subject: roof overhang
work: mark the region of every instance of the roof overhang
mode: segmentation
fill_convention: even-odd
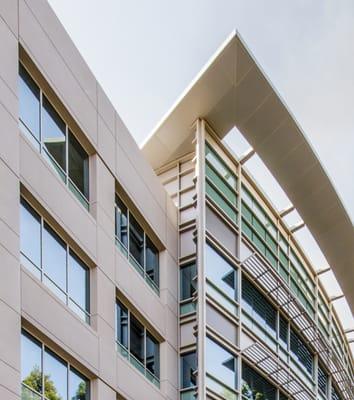
[[[354,231],[352,222],[319,160],[304,134],[284,103],[250,53],[237,32],[234,32],[211,59],[146,140],[142,151],[155,169],[193,150],[191,126],[199,118],[205,118],[221,139],[235,126],[239,129],[275,177],[301,216],[315,238],[332,269],[353,312],[354,309]]]

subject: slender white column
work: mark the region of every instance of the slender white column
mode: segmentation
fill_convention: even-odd
[[[203,120],[198,120],[196,126],[196,174],[197,182],[196,186],[197,194],[197,263],[198,283],[197,287],[198,293],[197,316],[198,330],[197,344],[198,354],[198,400],[206,400],[205,365],[206,319],[206,304],[205,281],[205,194],[205,124]]]

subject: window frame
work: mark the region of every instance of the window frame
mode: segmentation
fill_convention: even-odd
[[[90,165],[89,161],[90,155],[77,137],[74,132],[50,99],[45,93],[41,86],[32,75],[24,63],[20,61],[19,66],[18,79],[23,79],[21,75],[22,69],[28,75],[39,91],[39,139],[35,136],[31,130],[21,118],[19,113],[19,123],[21,132],[24,134],[43,156],[56,173],[61,181],[65,184],[74,195],[74,196],[87,211],[90,211]],[[43,110],[45,100],[62,121],[65,126],[65,170],[64,170],[46,148],[43,138]],[[87,196],[79,189],[69,176],[69,132],[76,140],[86,154],[88,159],[87,172],[88,176],[87,181]]]
[[[125,305],[118,297],[115,303],[115,317],[116,321],[115,328],[115,339],[117,352],[138,370],[152,383],[157,387],[160,388],[160,380],[161,364],[160,347],[161,343],[141,321],[135,314],[131,312],[130,308]],[[143,336],[144,354],[144,360],[142,363],[131,351],[131,320],[132,318],[138,322],[142,327],[144,332]],[[158,358],[157,362],[158,370],[158,376],[152,373],[147,366],[147,336],[151,336],[149,337],[156,342],[158,350]],[[118,340],[118,320],[117,309],[119,306],[127,311],[127,347]]]
[[[40,219],[40,265],[35,265],[20,248],[21,264],[25,269],[29,271],[34,275],[58,298],[76,315],[83,321],[89,325],[91,324],[91,316],[90,312],[91,308],[91,269],[82,259],[72,247],[67,243],[50,223],[37,211],[25,197],[21,196],[20,199],[20,208],[23,207],[32,214],[36,214]],[[65,290],[59,287],[57,283],[46,273],[43,267],[43,249],[44,245],[43,238],[43,234],[46,225],[65,246],[66,257],[65,266]],[[83,309],[71,296],[69,292],[69,281],[70,257],[74,257],[80,265],[85,271],[85,287],[86,309]],[[51,284],[65,296],[65,302],[47,283],[46,285],[45,280],[49,280]],[[84,319],[77,310],[77,307],[82,312],[85,317]],[[22,261],[24,257],[25,262]],[[31,268],[27,265],[30,264]]]
[[[115,239],[116,245],[119,249],[122,254],[128,259],[130,263],[144,280],[148,283],[148,285],[153,291],[156,295],[160,296],[160,251],[146,231],[139,222],[139,219],[135,217],[134,213],[130,209],[118,194],[117,192],[115,195]],[[130,252],[130,234],[131,226],[130,221],[132,217],[138,226],[139,226],[143,233],[143,265],[140,264]],[[121,233],[117,234],[117,215],[120,215],[120,208],[117,204],[122,204],[126,208],[127,214],[127,245],[126,247],[119,237]],[[157,267],[155,267],[157,278],[157,283],[152,279],[147,271],[147,264],[146,262],[147,258],[146,254],[147,250],[147,241],[156,249],[157,259]]]
[[[90,400],[92,391],[91,388],[91,379],[87,377],[67,360],[63,358],[58,354],[54,351],[41,340],[24,328],[21,328],[21,343],[22,341],[22,337],[25,336],[29,340],[34,343],[40,348],[41,356],[41,394],[23,382],[22,378],[22,369],[21,371],[21,393],[24,387],[31,393],[33,393],[40,398],[37,400],[46,400],[45,391],[45,378],[46,372],[44,360],[46,352],[66,366],[66,390],[67,400],[69,400],[70,390],[71,388],[70,383],[71,385],[70,373],[72,372],[78,376],[86,382],[86,387],[87,391],[86,396],[87,400]],[[23,356],[22,349],[21,345],[21,359]]]

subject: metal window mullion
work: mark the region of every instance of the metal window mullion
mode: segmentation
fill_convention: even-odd
[[[69,246],[70,245],[66,244],[66,291],[65,289],[66,293],[67,304],[69,307]]]
[[[147,342],[146,338],[147,338],[145,325],[144,327],[144,362],[145,374],[146,376],[147,364],[146,355],[146,351],[147,345],[146,347]]]
[[[127,207],[127,246],[128,260],[130,256],[130,211]]]
[[[144,273],[144,278],[146,281],[146,234],[144,230],[143,233],[143,257]]]
[[[39,114],[40,112],[39,131],[40,153],[42,153],[42,145],[43,147],[42,139],[42,135],[43,119],[43,115],[42,111],[43,107],[43,93],[41,89],[40,90],[40,105]]]
[[[127,339],[128,341],[127,346],[129,357],[130,359],[130,318],[131,314],[129,309],[127,309]]]
[[[42,216],[40,216],[40,271],[41,283],[43,280],[43,233],[44,225]]]
[[[65,149],[66,155],[66,169],[65,173],[66,179],[66,183],[68,186],[69,182],[69,150],[68,133],[68,126],[66,123],[65,126],[66,134],[65,132],[66,140],[66,145]]]
[[[44,373],[44,357],[45,347],[43,343],[41,343],[41,358],[42,368],[41,372],[42,376],[42,384],[41,393],[43,399],[44,397],[45,385],[44,378],[45,374]]]
[[[69,396],[70,388],[69,389],[70,383],[70,363],[67,363],[67,400],[69,400]]]

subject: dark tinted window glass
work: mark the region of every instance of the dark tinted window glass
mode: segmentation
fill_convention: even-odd
[[[146,368],[153,374],[158,377],[160,372],[159,369],[159,345],[157,341],[147,332],[146,335]]]
[[[123,202],[122,202],[118,196],[116,196],[116,214],[115,219],[116,217],[115,226],[115,233],[117,237],[123,245],[127,248],[128,246],[128,213],[127,208]]]
[[[137,222],[131,213],[129,216],[130,225],[129,236],[130,239],[129,244],[129,249],[131,254],[138,263],[143,267],[144,265],[144,232],[140,225]]]
[[[21,202],[20,223],[20,234],[21,252],[27,257],[22,260],[24,265],[28,266],[32,269],[28,262],[29,259],[37,268],[41,269],[41,226],[40,217],[22,198]]]
[[[89,400],[89,381],[76,371],[72,368],[70,369],[69,380],[69,400]]]
[[[70,250],[69,257],[68,282],[68,292],[71,299],[85,311],[89,312],[89,270],[87,266]]]
[[[236,290],[237,286],[236,279],[236,272],[234,268],[215,250],[209,245],[206,245],[206,274],[207,278],[232,299],[236,300]]]
[[[144,354],[145,350],[144,341],[144,329],[142,325],[131,315],[130,316],[130,352],[142,363],[144,363]]]
[[[157,249],[153,244],[150,239],[146,236],[146,272],[148,276],[152,279],[157,286],[158,286],[159,282],[159,253]]]
[[[50,227],[45,223],[43,233],[43,244],[42,253],[43,269],[46,275],[51,281],[46,280],[46,282],[53,291],[62,298],[62,293],[58,289],[58,288],[66,292],[66,245]]]
[[[68,165],[69,169],[68,173],[71,180],[77,187],[84,196],[88,199],[89,197],[89,156],[77,140],[73,134],[69,130],[69,147],[68,151],[69,161]]]
[[[321,365],[318,365],[318,386],[321,392],[326,396],[327,394],[327,388],[328,376],[324,369],[323,369]]]
[[[297,361],[312,375],[313,367],[313,356],[297,333],[291,329],[290,338],[290,349],[292,354]]]
[[[258,322],[268,333],[275,336],[276,332],[276,323],[277,313],[275,308],[271,305],[263,294],[250,282],[244,278],[242,280],[242,301],[244,309],[250,314],[252,318]]]
[[[264,400],[276,400],[276,388],[272,385],[264,378],[246,364],[244,362],[242,365],[242,386],[241,390],[242,392],[242,396],[244,399],[255,400],[261,399]]]
[[[280,315],[279,320],[279,338],[282,343],[284,347],[287,347],[288,339],[288,324],[286,320]]]
[[[58,400],[67,400],[67,385],[68,381],[67,372],[67,364],[60,359],[50,351],[47,349],[45,349],[44,356],[44,392],[45,396],[49,399]]]
[[[42,122],[42,131],[43,143],[45,148],[50,155],[56,162],[61,168],[64,171],[66,171],[66,127],[64,122],[46,98],[43,95]],[[61,174],[63,172],[57,171]],[[57,168],[56,164],[53,165]]]
[[[41,353],[42,351],[41,344],[35,340],[35,339],[24,333],[22,333],[21,340],[21,377],[22,383],[39,393],[42,393],[42,364]],[[31,391],[23,389],[23,396],[28,396],[24,398],[35,399],[37,397],[31,397]]]
[[[196,353],[192,352],[181,356],[181,388],[185,388],[192,387],[196,386],[196,377],[194,373],[196,371],[197,363]]]
[[[183,300],[188,299],[192,297],[194,292],[196,289],[196,283],[193,279],[196,275],[196,266],[194,263],[182,267],[180,273],[180,292],[181,290],[180,296],[181,300]]]
[[[21,121],[26,128],[25,132],[29,132],[40,142],[40,91],[38,87],[24,68],[20,64],[19,69],[20,76],[19,77],[19,116]]]
[[[123,345],[124,347],[128,348],[128,313],[127,309],[120,303],[118,301],[116,305],[117,323],[117,341]]]

